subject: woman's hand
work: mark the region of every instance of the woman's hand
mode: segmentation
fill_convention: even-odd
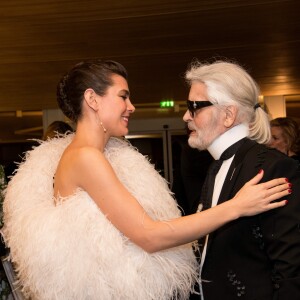
[[[240,216],[250,216],[254,215],[276,208],[281,207],[287,204],[287,200],[283,200],[278,202],[271,202],[281,198],[291,193],[291,185],[286,178],[280,178],[271,180],[267,182],[258,184],[262,178],[264,174],[262,169],[254,178],[247,182],[231,201],[235,205],[238,210]]]

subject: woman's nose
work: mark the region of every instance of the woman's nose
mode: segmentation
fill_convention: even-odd
[[[135,111],[135,107],[134,106],[128,98],[128,101],[127,110],[132,113]]]

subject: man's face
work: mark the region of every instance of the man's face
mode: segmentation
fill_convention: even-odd
[[[208,146],[220,135],[224,132],[223,124],[222,120],[222,111],[214,105],[204,107],[195,111],[193,115],[188,109],[183,117],[183,120],[188,123],[188,127],[191,131],[189,137],[188,142],[191,147],[201,150],[207,149]],[[206,88],[205,84],[198,82],[193,82],[190,89],[189,96],[189,101],[206,101],[208,100]]]

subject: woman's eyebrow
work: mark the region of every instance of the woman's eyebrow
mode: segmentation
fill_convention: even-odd
[[[130,96],[130,92],[128,90],[124,89],[120,91],[120,92],[124,93],[128,98]]]

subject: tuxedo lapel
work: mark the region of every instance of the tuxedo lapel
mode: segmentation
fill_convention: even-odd
[[[257,143],[251,140],[247,139],[246,138],[245,142],[240,148],[237,152],[234,158],[227,174],[218,200],[218,204],[222,203],[226,201],[231,197],[234,195],[231,195],[233,187],[234,187],[244,160],[246,156],[248,151]]]
[[[228,200],[233,196],[232,193],[234,187],[236,182],[239,177],[239,174],[241,169],[243,165],[244,159],[246,157],[247,153],[252,147],[256,145],[256,142],[252,141],[253,140],[246,139],[245,142],[240,148],[237,152],[233,160],[226,177],[218,200],[218,204],[222,203]],[[212,232],[208,240],[207,249],[207,253],[209,253],[209,248],[210,248],[214,238],[215,232]]]
[[[222,203],[228,200],[233,188],[234,188],[236,180],[237,180],[239,172],[241,168],[242,164],[242,160],[235,161],[235,159],[234,159],[230,167],[226,177],[219,197],[218,204]],[[215,232],[212,232],[208,240],[207,247],[207,253],[209,253],[209,248],[210,248],[214,238]]]
[[[236,182],[238,180],[239,176],[238,176],[241,169],[243,165],[244,159],[247,154],[247,153],[252,147],[256,145],[256,142],[253,141],[248,139],[245,139],[245,141],[241,146],[236,153],[227,173],[218,201],[218,205],[219,204],[228,200],[232,197],[232,192]],[[214,236],[215,235],[217,231],[210,233],[209,238],[207,244],[207,253],[209,253],[209,249],[211,246],[213,242]]]
[[[238,162],[233,161],[230,167],[226,177],[218,200],[218,204],[222,203],[228,200],[229,198],[236,181],[238,177],[238,175],[242,165],[242,161]]]

